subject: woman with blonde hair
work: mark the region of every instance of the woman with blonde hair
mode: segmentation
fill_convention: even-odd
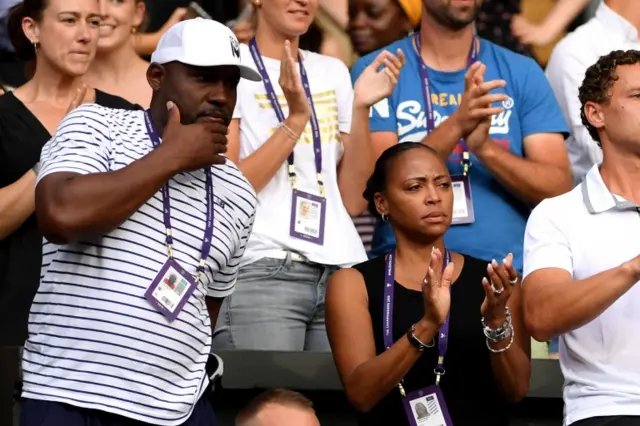
[[[261,350],[310,351],[329,351],[324,322],[324,293],[328,277],[337,269],[366,259],[366,255],[350,216],[360,214],[366,206],[362,193],[373,165],[373,159],[368,120],[370,106],[391,94],[405,60],[402,54],[381,53],[353,87],[347,66],[337,59],[299,49],[300,35],[307,31],[316,13],[318,0],[253,0],[258,22],[255,38],[238,48],[238,54],[246,65],[258,68],[264,82],[240,82],[233,120],[229,128],[228,157],[237,163],[258,194],[258,207],[254,226],[243,257],[235,293],[223,303],[214,337],[214,347]]]
[[[151,98],[151,89],[146,80],[146,72],[149,64],[139,56],[135,49],[135,37],[137,32],[143,24],[145,17],[145,5],[144,0],[99,0],[101,19],[98,36],[99,35],[96,55],[87,73],[86,80],[91,85],[124,98],[131,102],[147,109]]]

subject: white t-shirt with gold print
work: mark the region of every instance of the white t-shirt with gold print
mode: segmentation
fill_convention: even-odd
[[[246,265],[288,249],[303,255],[312,262],[327,265],[349,266],[366,260],[366,253],[353,223],[342,202],[337,180],[337,171],[344,149],[340,133],[350,133],[353,96],[351,81],[347,67],[337,59],[307,51],[301,51],[311,90],[322,139],[322,167],[326,196],[326,212],[324,242],[322,246],[290,236],[289,230],[291,217],[292,190],[288,177],[286,160],[270,182],[258,193],[258,205],[254,227],[241,264]],[[238,97],[233,117],[240,120],[240,142],[239,157],[241,161],[255,152],[276,130],[279,123],[268,96],[263,82],[253,82],[242,79],[238,87]],[[309,123],[294,150],[297,189],[319,196],[314,159],[312,131]],[[278,84],[280,61],[262,56],[263,61],[285,116],[288,116],[288,107],[282,91]],[[243,44],[241,48],[242,63],[255,67],[248,46]]]

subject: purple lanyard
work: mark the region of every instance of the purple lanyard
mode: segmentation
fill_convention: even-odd
[[[386,255],[386,264],[384,294],[383,307],[383,342],[387,350],[393,345],[393,321],[394,299],[395,277],[395,250]],[[444,358],[447,350],[449,334],[449,324],[450,314],[448,314],[444,322],[438,332],[438,363],[434,371],[436,375],[436,384],[439,384],[440,376],[445,372],[443,364]],[[443,271],[452,259],[449,251],[445,249],[445,255],[443,261]]]
[[[320,129],[315,110],[307,73],[303,64],[303,58],[299,53],[299,67],[301,80],[311,111],[310,121],[312,130],[316,174],[321,196],[324,196],[324,184],[322,174],[322,158]],[[255,38],[249,40],[249,46],[252,57],[263,80],[264,86],[272,106],[280,123],[284,122],[285,117],[259,51]],[[294,163],[294,153],[292,151],[287,160],[288,164],[288,176],[295,190],[296,175]]]
[[[421,81],[425,104],[426,110],[426,118],[427,132],[430,133],[435,129],[435,122],[433,106],[431,98],[431,93],[427,67],[422,58],[421,53],[421,42],[420,33],[417,33],[414,39],[418,55],[420,66]],[[463,154],[461,164],[463,168],[463,174],[466,176],[471,165],[469,150],[465,140],[461,139],[459,143],[463,146]],[[476,62],[478,56],[477,47],[477,38],[474,35],[468,58],[467,67],[469,67]]]
[[[205,168],[206,182],[207,204],[206,222],[203,241],[201,251],[201,259],[197,267],[196,282],[200,280],[200,276],[204,271],[205,265],[211,249],[211,242],[213,234],[214,220],[214,198],[211,169]],[[162,188],[163,213],[166,230],[166,241],[169,258],[173,258],[173,249],[172,251],[173,240],[170,216],[170,207],[169,186],[167,182]],[[154,147],[157,148],[160,144],[160,139],[154,127],[150,117],[150,110],[145,111],[145,122],[149,136]]]

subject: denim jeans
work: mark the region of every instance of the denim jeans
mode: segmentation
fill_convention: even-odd
[[[223,349],[331,352],[326,333],[324,316],[325,292],[328,279],[337,267],[292,261],[289,254],[285,260],[265,258],[241,268],[234,293],[224,300],[218,317],[213,339],[213,349]]]

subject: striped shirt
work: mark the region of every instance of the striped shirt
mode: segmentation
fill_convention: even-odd
[[[24,353],[24,398],[55,401],[85,408],[101,410],[156,425],[177,425],[186,421],[208,383],[204,368],[210,351],[211,329],[204,296],[221,298],[232,294],[235,285],[239,264],[252,228],[256,206],[256,194],[237,167],[228,160],[225,165],[212,166],[215,216],[212,246],[204,273],[198,286],[174,322],[170,322],[144,298],[145,292],[167,259],[162,211],[162,196],[160,190],[125,222],[100,239],[63,245],[44,244],[41,283],[31,309],[29,320],[29,334]],[[116,110],[94,105],[83,105],[69,114],[42,151],[39,180],[55,172],[98,173],[121,169],[152,151],[153,146],[145,127],[143,111]],[[206,219],[205,172],[179,173],[169,181],[174,258],[189,272],[195,273],[199,260]]]

